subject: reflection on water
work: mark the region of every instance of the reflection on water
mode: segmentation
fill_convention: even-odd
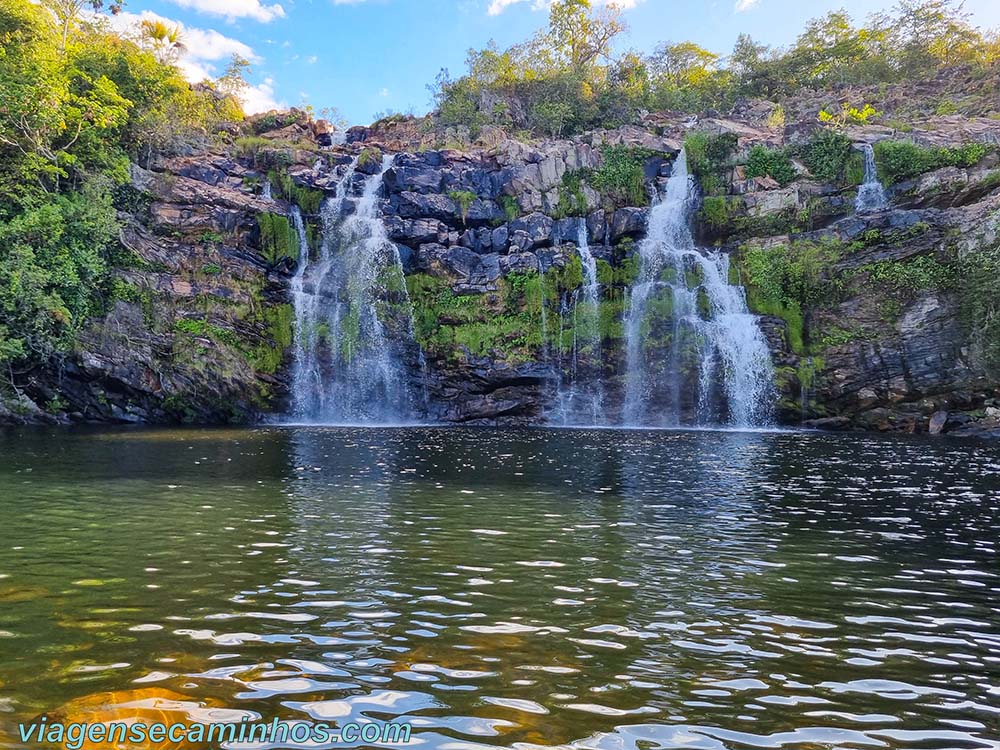
[[[0,720],[28,718],[100,691],[155,689],[244,715],[344,722],[406,718],[423,748],[575,744],[596,748],[1000,748],[1000,594],[997,541],[1000,531],[1000,450],[990,445],[811,434],[542,430],[519,432],[442,429],[271,428],[241,431],[15,432],[0,436]]]

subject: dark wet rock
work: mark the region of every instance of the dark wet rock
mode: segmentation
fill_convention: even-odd
[[[553,219],[539,212],[535,212],[510,223],[510,229],[513,234],[513,243],[524,249],[528,249],[549,244],[552,240],[553,227],[555,223]]]
[[[948,421],[949,415],[948,411],[939,411],[934,413],[931,417],[928,428],[928,432],[933,435],[941,434],[944,431]]]
[[[648,210],[643,208],[624,208],[615,211],[610,224],[610,238],[611,242],[617,242],[626,237],[636,238],[645,232],[648,219]]]

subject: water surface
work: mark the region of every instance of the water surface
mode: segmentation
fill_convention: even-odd
[[[574,745],[591,748],[1000,748],[1000,448],[983,443],[800,433],[311,428],[232,430],[17,431],[0,434],[0,723],[31,717],[100,691],[159,688],[268,719],[411,721],[421,747],[453,750],[486,746]]]

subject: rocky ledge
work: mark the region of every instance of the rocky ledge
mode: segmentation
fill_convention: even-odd
[[[0,422],[251,422],[288,409],[294,319],[288,292],[298,255],[293,214],[297,205],[313,249],[323,233],[320,208],[352,160],[357,164],[359,182],[379,168],[383,152],[399,153],[384,177],[382,220],[404,263],[416,337],[422,347],[431,418],[454,423],[535,424],[550,410],[554,382],[566,376],[572,313],[565,308],[581,284],[577,244],[582,223],[601,274],[601,358],[583,354],[572,363],[607,383],[613,408],[623,373],[621,317],[635,268],[635,243],[645,234],[649,192],[668,177],[676,154],[685,144],[703,196],[695,223],[700,241],[728,252],[767,334],[777,372],[782,422],[825,428],[991,435],[1000,427],[1000,382],[993,322],[998,302],[989,276],[998,250],[1000,121],[939,117],[901,131],[877,126],[847,126],[838,136],[850,145],[873,144],[886,155],[902,142],[929,156],[926,170],[889,179],[890,208],[858,216],[853,207],[859,176],[857,152],[843,153],[841,170],[823,174],[812,154],[823,132],[813,120],[767,128],[760,106],[739,118],[650,116],[643,125],[530,144],[502,137],[464,150],[429,148],[420,130],[399,122],[352,130],[341,145],[302,118],[214,153],[155,159],[146,169],[134,167],[130,197],[120,208],[122,240],[135,262],[119,271],[122,294],[106,317],[91,321],[73,352],[55,364],[16,376],[17,392],[0,406]],[[546,306],[557,313],[559,341],[542,318]],[[784,161],[761,171],[762,158]]]

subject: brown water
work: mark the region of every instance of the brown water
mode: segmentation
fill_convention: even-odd
[[[0,433],[0,722],[13,723],[99,691],[162,689],[265,718],[410,720],[420,747],[453,750],[484,746],[576,745],[591,748],[1000,748],[1000,446],[979,443],[815,434],[537,430],[271,428],[267,429]]]

